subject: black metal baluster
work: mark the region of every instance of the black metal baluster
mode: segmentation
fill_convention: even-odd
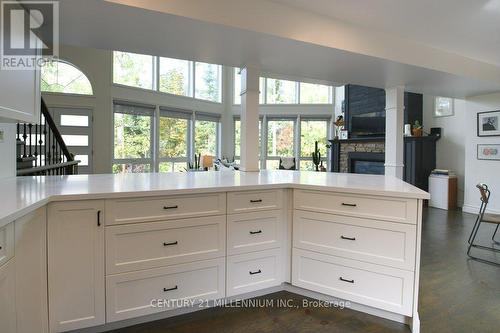
[[[51,130],[52,138],[52,153],[53,159],[52,163],[55,164],[56,162],[57,157],[56,154],[56,141],[55,136],[53,130]]]
[[[34,156],[32,154],[32,130],[33,124],[29,123],[31,124],[28,124],[29,136],[29,157],[30,157]]]
[[[24,145],[24,150],[23,157],[27,157],[26,144],[26,140],[27,136],[26,131],[27,127],[26,129],[26,123],[24,123],[23,126],[23,139],[25,144]]]
[[[20,123],[17,123],[17,141],[20,141]]]

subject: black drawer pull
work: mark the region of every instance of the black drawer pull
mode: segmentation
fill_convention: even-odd
[[[339,278],[339,279],[344,282],[353,283],[354,283],[354,280],[345,279],[342,277]]]
[[[177,284],[175,287],[169,288],[164,288],[163,291],[166,292],[173,291],[178,289],[178,288]]]
[[[178,207],[178,205],[174,205],[176,206],[164,206],[163,209],[166,210],[173,209],[177,209]]]
[[[101,210],[98,210],[97,213],[97,226],[101,226]]]
[[[258,203],[262,202],[262,199],[253,199],[255,200],[250,200],[250,203]]]
[[[178,241],[176,241],[174,242],[167,243],[165,242],[164,241],[163,246],[168,246],[177,245],[178,243]]]
[[[257,230],[259,231],[250,231],[250,234],[255,235],[253,234],[258,234],[262,233],[262,230]]]
[[[251,275],[260,274],[261,272],[260,268],[258,271],[253,271],[255,272],[249,271],[250,276]]]
[[[346,203],[342,203],[342,206],[354,207],[358,206],[356,204]]]
[[[357,240],[356,239],[355,237],[348,237],[341,235],[341,239],[353,241]]]

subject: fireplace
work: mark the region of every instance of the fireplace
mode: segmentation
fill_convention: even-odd
[[[383,175],[385,172],[385,153],[363,152],[350,152],[347,154],[348,160],[348,171],[351,173],[366,174],[370,174]]]

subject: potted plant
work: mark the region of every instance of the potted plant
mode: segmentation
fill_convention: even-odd
[[[412,131],[412,135],[416,137],[420,137],[423,136],[423,128],[419,121],[417,120],[416,120],[413,126]]]
[[[318,141],[315,141],[315,150],[312,154],[312,157],[313,163],[315,166],[315,170],[318,171],[319,171],[319,165],[321,162],[321,154],[318,147]]]

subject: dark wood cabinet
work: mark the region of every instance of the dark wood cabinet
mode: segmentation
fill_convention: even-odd
[[[426,136],[422,137],[406,137],[404,141],[404,174],[403,179],[407,182],[423,190],[428,191],[428,178],[432,170],[436,168],[436,142],[439,137],[435,136]]]

